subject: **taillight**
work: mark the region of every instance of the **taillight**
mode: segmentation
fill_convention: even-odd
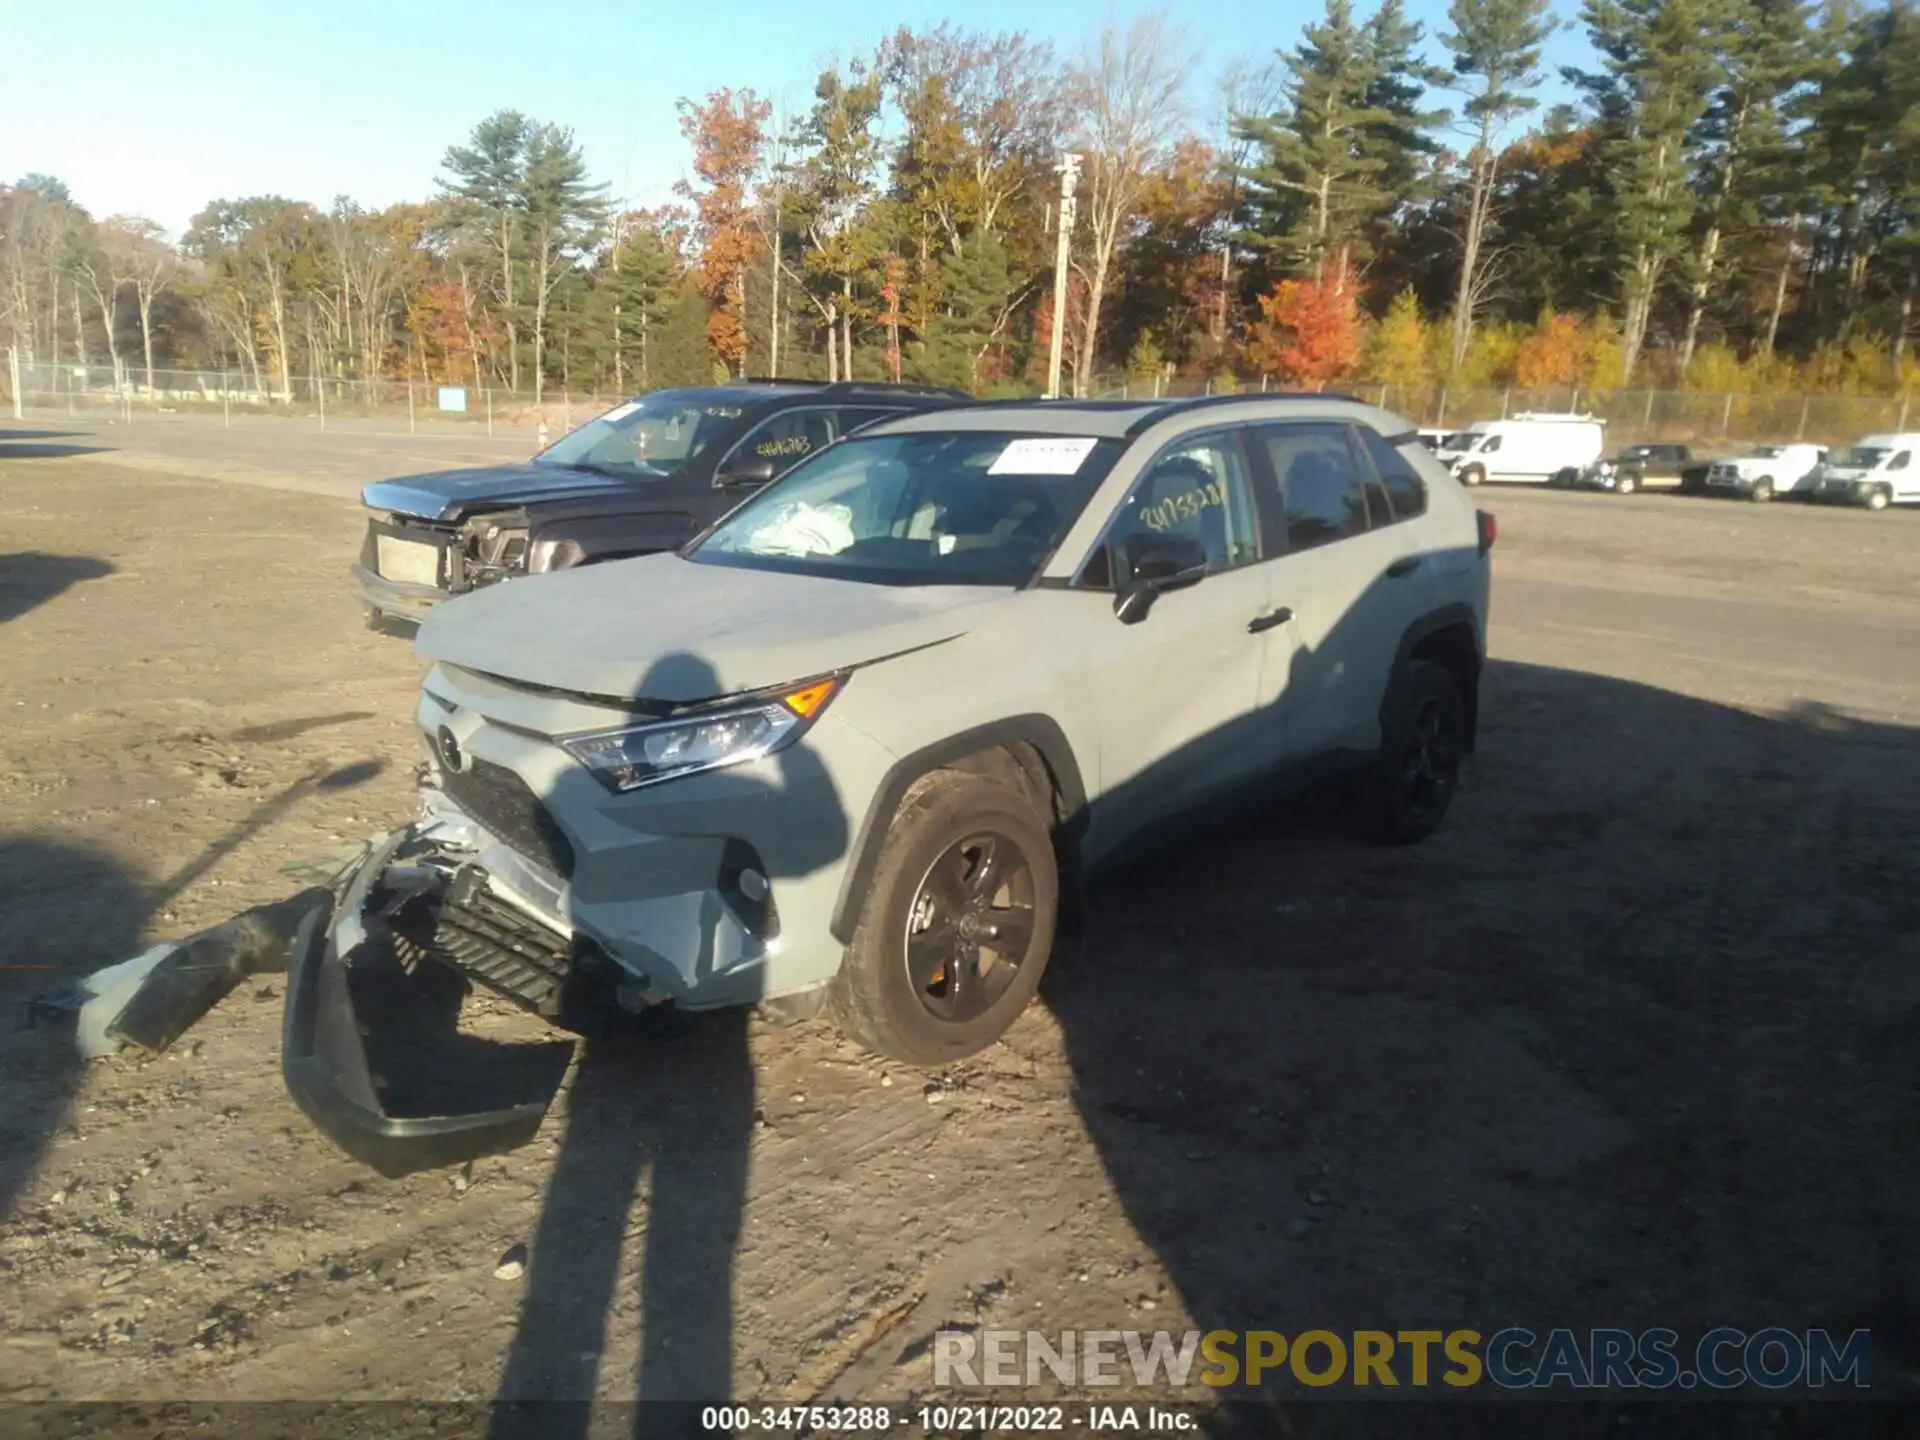
[[[1488,554],[1496,541],[1498,532],[1497,522],[1493,513],[1479,509],[1476,513],[1478,532],[1478,553],[1483,556]]]

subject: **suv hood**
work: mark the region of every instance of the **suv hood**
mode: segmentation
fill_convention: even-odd
[[[369,508],[430,520],[460,519],[467,510],[481,504],[628,490],[636,487],[613,477],[556,466],[525,464],[438,471],[386,480],[367,485],[362,492],[363,503]]]
[[[885,586],[699,563],[666,553],[504,581],[444,603],[429,612],[414,641],[416,654],[502,679],[597,697],[685,704],[807,679],[955,638],[1016,593],[1001,588]]]

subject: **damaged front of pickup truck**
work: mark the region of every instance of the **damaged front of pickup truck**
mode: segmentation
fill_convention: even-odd
[[[414,629],[430,608],[448,598],[513,578],[674,549],[799,461],[876,420],[967,399],[961,392],[909,385],[742,380],[727,385],[658,391],[615,407],[566,435],[526,463],[426,473],[377,482],[362,490],[369,521],[354,577],[370,628],[381,631]]]

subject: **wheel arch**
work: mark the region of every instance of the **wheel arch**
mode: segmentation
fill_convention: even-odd
[[[1466,714],[1465,750],[1471,755],[1476,748],[1479,713],[1478,688],[1484,663],[1476,614],[1470,605],[1457,602],[1430,610],[1411,623],[1401,637],[1380,713],[1383,734],[1388,723],[1388,711],[1402,675],[1414,661],[1430,660],[1448,669],[1459,686]]]
[[[1086,818],[1087,799],[1082,774],[1071,745],[1058,723],[1046,715],[1028,714],[987,723],[952,735],[900,758],[888,769],[867,808],[854,839],[829,924],[830,933],[843,945],[851,943],[869,894],[880,853],[903,797],[916,781],[936,769],[959,769],[1003,779],[1024,787],[1047,812],[1065,880],[1074,860],[1074,849]]]

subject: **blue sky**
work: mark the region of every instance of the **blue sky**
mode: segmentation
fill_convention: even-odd
[[[273,192],[323,205],[343,193],[372,206],[429,196],[442,154],[488,112],[507,107],[573,127],[595,174],[633,204],[660,204],[687,169],[673,102],[731,84],[800,108],[823,59],[864,54],[897,25],[925,27],[951,16],[973,30],[1020,29],[1074,51],[1108,20],[1147,9],[1076,3],[1044,8],[1013,0],[755,0],[669,6],[657,0],[578,0],[562,8],[519,0],[340,0],[287,4],[260,0],[12,0],[6,21],[7,81],[0,111],[0,178],[36,171],[58,175],[93,214],[142,213],[177,232],[208,199]],[[1210,109],[1218,74],[1233,59],[1258,59],[1292,43],[1320,0],[1299,7],[1219,0],[1172,7],[1201,61],[1193,98]],[[1549,67],[1585,59],[1585,41],[1570,27],[1548,46]],[[1444,22],[1446,0],[1407,0],[1432,35]],[[1547,98],[1565,97],[1556,80]]]

